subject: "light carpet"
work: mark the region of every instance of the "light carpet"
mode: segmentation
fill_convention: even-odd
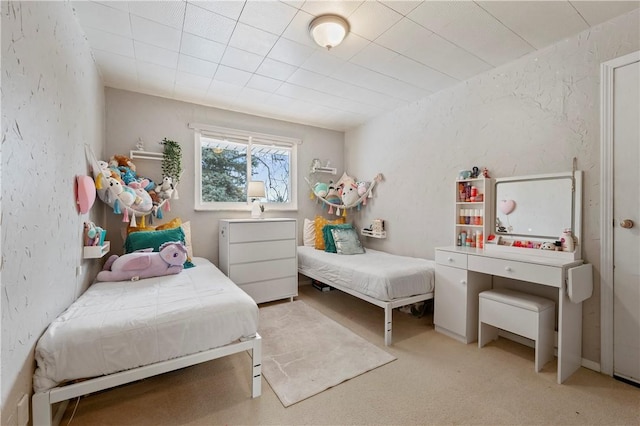
[[[263,339],[262,368],[263,375],[284,406],[287,407],[359,375],[395,360],[394,356],[382,350],[301,301],[295,301],[260,308],[260,322],[259,331]]]

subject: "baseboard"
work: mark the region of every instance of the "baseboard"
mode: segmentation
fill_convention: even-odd
[[[582,358],[582,360],[581,365],[584,367],[600,373],[601,371],[600,363],[595,362],[584,358]]]

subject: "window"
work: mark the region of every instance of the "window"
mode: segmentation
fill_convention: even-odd
[[[195,210],[250,210],[250,201],[247,196],[248,181],[261,181],[265,183],[266,197],[260,200],[267,210],[297,210],[296,165],[297,146],[300,140],[288,138],[203,125],[190,124],[191,128],[195,129],[195,175]]]

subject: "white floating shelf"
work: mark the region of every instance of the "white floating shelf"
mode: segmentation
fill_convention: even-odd
[[[386,231],[376,232],[366,229],[361,229],[361,235],[370,237],[375,238],[379,238],[381,239],[386,238]]]
[[[106,240],[102,246],[84,246],[83,252],[83,256],[85,259],[96,258],[100,258],[107,254],[110,250],[110,242]]]
[[[334,175],[338,174],[337,173],[337,169],[336,168],[324,167],[316,167],[312,168],[312,173],[328,173]]]
[[[133,159],[159,160],[160,162],[163,158],[164,154],[162,153],[146,151],[139,151],[131,150],[130,153],[130,158]]]

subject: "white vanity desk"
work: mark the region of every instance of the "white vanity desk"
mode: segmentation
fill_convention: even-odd
[[[465,343],[476,341],[478,336],[478,294],[496,286],[509,287],[519,290],[520,286],[529,288],[531,292],[541,292],[554,297],[557,310],[558,383],[562,383],[582,365],[582,302],[590,297],[593,289],[592,266],[580,259],[580,245],[574,253],[546,251],[535,249],[487,245],[482,249],[461,246],[441,247],[435,249],[436,271],[436,281],[434,303],[434,324],[436,330]],[[502,234],[508,237],[524,236],[529,229],[537,230],[548,224],[549,231],[542,230],[540,235],[550,235],[544,240],[553,242],[553,231],[561,229],[563,223],[570,223],[578,241],[580,243],[581,207],[581,172],[534,176],[499,180],[496,184],[496,204],[505,199],[515,200],[518,206],[507,218],[495,207],[492,215],[502,223],[512,225],[511,233]],[[539,211],[535,211],[531,204],[544,207]],[[561,212],[558,206],[563,203],[568,206]],[[501,278],[523,281],[528,284],[509,281]],[[551,223],[556,219],[561,220],[560,224]]]
[[[477,340],[478,316],[478,293],[492,287],[492,277],[498,276],[556,288],[558,292],[557,313],[557,328],[558,332],[557,353],[558,362],[557,379],[559,385],[582,365],[582,301],[589,297],[592,291],[592,275],[591,265],[584,265],[582,260],[560,259],[494,250],[452,246],[436,248],[436,266],[435,311],[434,322],[436,330],[466,343]],[[531,250],[522,248],[523,252]]]

